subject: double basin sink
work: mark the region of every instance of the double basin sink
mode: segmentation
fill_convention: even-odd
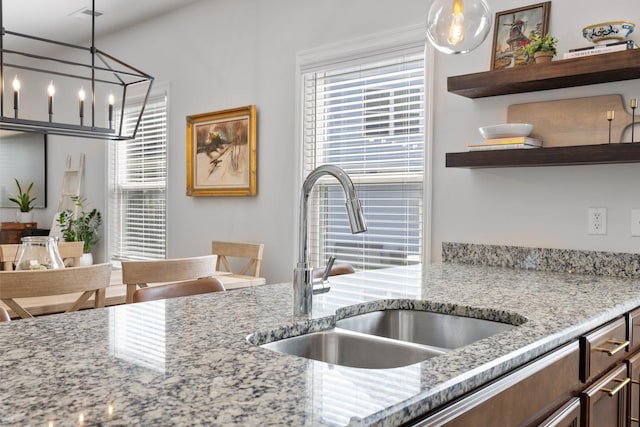
[[[378,369],[393,368],[417,363],[498,333],[512,329],[516,325],[489,320],[459,316],[435,312],[403,309],[395,309],[370,312],[338,320],[333,328],[280,340],[260,345],[265,349],[333,364],[359,368]]]

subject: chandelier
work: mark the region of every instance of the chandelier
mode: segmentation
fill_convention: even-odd
[[[153,83],[153,77],[135,68],[95,47],[95,0],[92,0],[91,21],[91,45],[87,47],[11,31],[4,27],[2,1],[0,0],[0,28],[2,32],[0,39],[0,129],[79,137],[118,140],[134,139]],[[136,119],[125,120],[125,110],[128,116]]]

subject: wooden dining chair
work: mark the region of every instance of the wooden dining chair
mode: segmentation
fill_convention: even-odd
[[[58,251],[63,261],[65,267],[80,265],[80,258],[83,253],[83,242],[58,242]],[[0,270],[13,270],[20,244],[2,244],[0,247]]]
[[[66,268],[71,266],[76,267],[80,266],[80,259],[83,254],[83,250],[84,242],[81,241],[77,242],[68,242],[62,241],[58,243],[58,250],[61,257]]]
[[[13,270],[13,264],[15,260],[19,244],[0,244],[0,270],[3,271]]]
[[[219,271],[226,271],[238,276],[246,276],[259,277],[262,258],[263,254],[264,244],[258,243],[242,243],[234,242],[212,241],[212,254],[217,255],[216,268]],[[229,258],[236,259],[244,259],[239,262],[244,264],[239,268],[233,271]]]
[[[11,321],[11,318],[8,312],[4,307],[0,307],[0,322],[7,322]]]
[[[332,267],[329,273],[329,277],[334,276],[346,274],[350,274],[355,273],[355,271],[352,265],[347,263],[335,263]],[[324,269],[314,269],[313,274],[314,278],[321,278],[324,273]]]
[[[71,268],[42,270],[0,271],[0,300],[18,316],[22,318],[30,318],[34,316],[15,299],[82,293],[64,312],[75,311],[85,306],[90,297],[94,296],[94,307],[105,307],[105,290],[110,285],[111,273],[112,268],[110,263]]]
[[[122,261],[122,276],[123,282],[126,286],[126,303],[132,303],[134,292],[139,288],[147,288],[151,284],[164,284],[167,282],[180,282],[209,277],[215,275],[216,271],[215,260],[215,256],[211,255],[205,255],[205,256],[156,260],[126,261]]]
[[[213,292],[224,292],[225,288],[222,282],[216,278],[210,277],[200,279],[155,286],[138,289],[133,293],[133,303],[141,302],[195,295]]]

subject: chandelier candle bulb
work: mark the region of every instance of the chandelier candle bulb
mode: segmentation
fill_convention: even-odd
[[[16,119],[18,116],[19,104],[19,100],[20,82],[17,77],[17,75],[16,75],[13,81],[13,88],[14,90],[13,95],[13,99],[15,114]]]
[[[55,89],[53,83],[53,81],[51,81],[47,89],[48,95],[48,109],[49,119],[50,123],[52,121],[53,109],[53,98],[55,93]]]
[[[83,125],[84,109],[84,103],[86,96],[86,94],[83,87],[82,86],[78,94],[79,98],[79,111],[80,123],[81,127]]]
[[[113,115],[113,108],[115,101],[113,94],[110,94],[108,98],[108,117],[109,125],[110,129],[112,127]]]

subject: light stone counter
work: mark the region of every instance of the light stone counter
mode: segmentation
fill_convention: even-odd
[[[314,298],[314,320],[293,322],[291,284],[277,284],[201,296],[91,310],[0,324],[0,426],[155,425],[232,425],[253,426],[276,425],[299,426],[334,425],[398,425],[426,413],[448,401],[640,305],[640,285],[637,279],[535,271],[445,263],[423,268],[412,267],[334,277],[331,292]],[[247,343],[247,336],[259,331],[254,339],[269,339],[329,325],[334,321],[333,314],[348,316],[355,309],[342,307],[363,302],[355,310],[364,311],[391,304],[415,305],[441,311],[483,315],[483,309],[504,320],[528,319],[521,326],[429,360],[401,368],[376,370],[349,368],[280,354]]]

